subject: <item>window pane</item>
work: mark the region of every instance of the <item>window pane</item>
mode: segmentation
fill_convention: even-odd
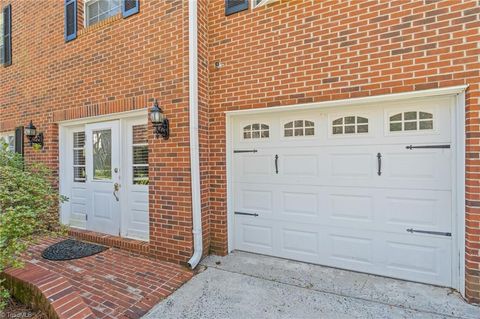
[[[348,125],[350,126],[345,126],[345,134],[350,134],[355,133],[355,126],[353,125]]]
[[[108,180],[112,178],[111,155],[111,130],[102,130],[98,131],[93,131],[93,179],[100,180]]]
[[[258,124],[253,124],[252,126],[252,130],[259,130],[260,129],[260,125]]]
[[[3,63],[3,59],[4,53],[3,55],[4,48],[3,43],[4,45],[3,37],[3,14],[0,14],[0,29],[2,32],[0,32],[0,63]]]
[[[368,133],[368,125],[358,125],[357,129],[357,133]]]
[[[355,117],[353,116],[347,116],[349,117],[345,117],[345,124],[354,124],[355,122]]]
[[[262,130],[268,130],[269,128],[269,126],[264,124],[262,124],[261,127]]]
[[[433,117],[434,116],[430,113],[424,112],[420,112],[420,114],[419,118],[422,119],[432,119]]]
[[[132,127],[133,133],[133,144],[144,144],[148,143],[147,134],[147,126],[146,124],[144,125],[136,125]]]
[[[417,112],[406,112],[404,115],[404,120],[413,120],[417,119]]]
[[[333,134],[343,134],[343,127],[333,127]]]
[[[301,128],[305,125],[303,125],[303,120],[297,120],[294,122],[295,128]]]
[[[74,152],[74,165],[85,165],[85,159],[84,150],[82,149],[75,149]]]
[[[85,167],[74,167],[74,182],[85,182]]]
[[[262,131],[261,136],[263,138],[268,138],[269,136],[269,131]]]
[[[390,131],[394,132],[395,131],[402,131],[402,123],[391,123],[390,126]]]
[[[148,185],[149,182],[148,177],[148,166],[136,166],[138,167],[133,167],[133,184],[140,185]]]
[[[333,125],[339,125],[343,124],[343,118],[338,118],[340,119],[337,119],[333,121]]]
[[[314,127],[314,122],[310,121],[305,121],[305,127]]]
[[[148,164],[148,146],[133,146],[133,164]]]
[[[293,136],[293,130],[291,129],[286,129],[284,132],[284,136],[286,137],[290,137]]]
[[[390,117],[390,121],[401,121],[402,119],[402,113],[398,113],[400,114],[397,114],[393,116]]]
[[[357,117],[357,123],[368,123],[368,119],[363,117]]]
[[[256,131],[252,132],[252,138],[260,138],[260,132],[259,131]]]
[[[249,132],[245,132],[244,135],[244,139],[250,139],[251,137],[251,133]]]
[[[426,130],[433,129],[433,121],[431,120],[427,120],[429,121],[420,121],[420,130]]]
[[[284,128],[293,128],[293,122],[290,122],[286,124],[285,123]]]
[[[76,132],[73,134],[74,144],[74,148],[83,148],[85,145],[85,132]]]
[[[305,135],[308,136],[313,136],[314,134],[314,128],[306,128],[305,131]]]
[[[417,130],[417,122],[405,122],[404,124],[404,128],[406,131],[413,130]]]
[[[303,136],[303,129],[295,129],[295,136]]]

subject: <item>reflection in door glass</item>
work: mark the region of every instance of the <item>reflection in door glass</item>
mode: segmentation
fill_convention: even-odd
[[[105,130],[93,131],[93,180],[109,180],[112,178],[111,161],[111,130]]]

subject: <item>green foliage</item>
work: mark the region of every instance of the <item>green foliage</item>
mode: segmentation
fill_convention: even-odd
[[[9,267],[22,267],[19,257],[33,241],[35,237],[42,234],[61,231],[58,213],[59,203],[65,200],[55,189],[52,185],[52,175],[45,165],[24,163],[22,157],[8,150],[6,145],[0,142],[0,272]],[[0,311],[5,304],[5,300],[8,295],[5,289],[0,286]]]

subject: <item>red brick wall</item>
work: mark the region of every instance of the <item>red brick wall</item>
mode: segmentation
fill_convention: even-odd
[[[480,3],[476,0],[466,1],[401,0],[393,1],[316,1],[283,0],[257,9],[245,11],[225,17],[223,0],[211,0],[208,8],[209,48],[209,95],[210,125],[216,129],[210,129],[210,193],[211,247],[217,253],[227,253],[225,138],[225,111],[342,99],[469,84],[466,103],[467,119],[467,196],[466,200],[467,218],[466,259],[467,295],[471,301],[480,302],[480,178],[477,167],[480,163],[479,79]],[[213,61],[221,61],[225,66],[218,70],[213,69]]]
[[[2,0],[0,4],[12,3],[12,31],[13,64],[7,68],[0,67],[0,131],[9,131],[19,125],[26,125],[31,119],[39,130],[45,133],[45,148],[39,152],[33,152],[29,146],[25,147],[27,160],[46,162],[58,175],[58,121],[144,108],[152,105],[153,98],[157,98],[171,122],[171,137],[169,141],[153,139],[152,129],[149,130],[150,154],[150,253],[158,257],[175,262],[186,262],[192,253],[188,110],[188,5],[184,0],[155,0],[141,1],[140,13],[123,20],[120,15],[87,29],[83,28],[83,4],[79,1],[78,38],[70,42],[64,43],[64,10],[63,1],[47,1],[41,5],[34,1],[16,0],[8,1]]]

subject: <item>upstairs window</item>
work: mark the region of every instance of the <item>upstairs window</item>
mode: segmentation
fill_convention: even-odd
[[[108,18],[116,15],[121,12],[121,0],[87,0],[85,3],[85,26],[87,27],[97,23]]]
[[[3,19],[3,14],[0,14],[0,64],[3,64],[4,62],[4,39],[3,32],[4,28]]]

